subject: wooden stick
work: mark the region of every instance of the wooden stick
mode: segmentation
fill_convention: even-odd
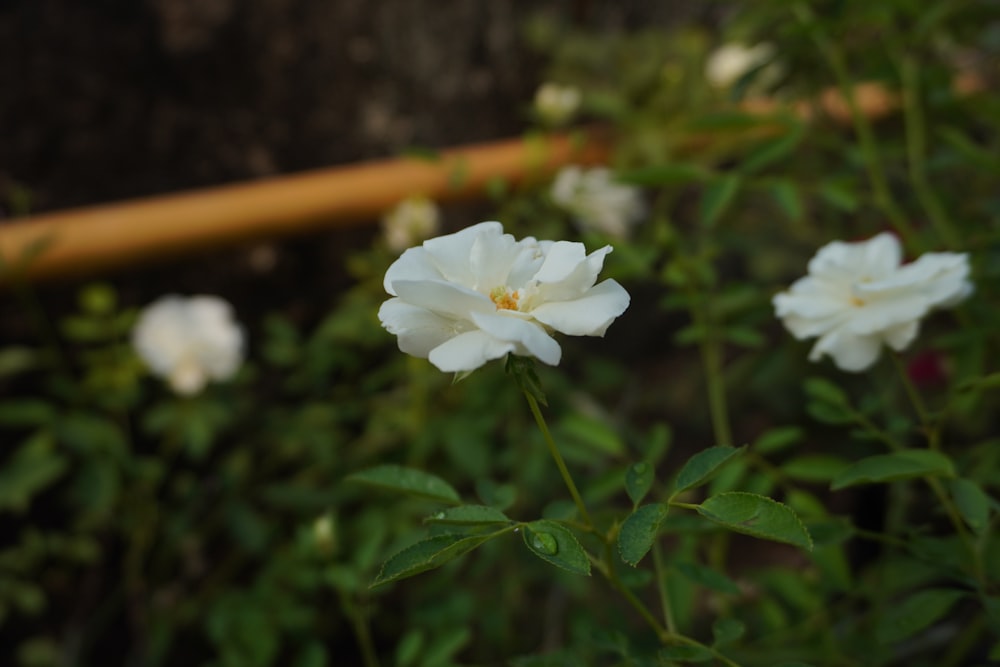
[[[584,133],[574,137],[560,135],[484,143],[447,151],[434,158],[397,158],[319,170],[267,180],[40,215],[0,225],[0,257],[7,266],[23,263],[17,275],[32,280],[109,270],[126,264],[172,256],[188,248],[202,249],[253,238],[275,237],[322,228],[343,227],[375,219],[403,198],[418,194],[440,201],[459,200],[479,196],[490,181],[502,179],[510,183],[547,177],[565,163],[592,164],[607,161],[610,143]]]

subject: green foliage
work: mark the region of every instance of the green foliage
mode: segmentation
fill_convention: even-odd
[[[584,241],[589,250],[612,244],[603,274],[628,288],[633,303],[602,339],[560,337],[564,361],[555,369],[517,355],[452,378],[401,352],[377,320],[385,269],[394,259],[381,242],[349,252],[344,265],[354,282],[328,305],[285,294],[260,321],[247,322],[250,360],[236,377],[190,397],[175,397],[142,365],[128,343],[142,286],[85,285],[67,312],[47,312],[28,288],[12,289],[18,336],[0,346],[0,574],[0,663],[21,667],[118,661],[147,665],[440,666],[486,664],[531,666],[724,664],[729,667],[983,664],[1000,660],[1000,452],[996,435],[1000,267],[1000,105],[984,66],[1000,54],[992,2],[793,3],[757,0],[729,5],[711,27],[591,32],[604,10],[588,5],[574,27],[542,16],[525,33],[549,64],[545,77],[581,89],[580,127],[611,124],[613,177],[642,189],[646,217],[622,238],[582,227],[551,200],[547,172],[488,182],[489,213],[516,236]],[[911,345],[858,375],[808,360],[810,343],[796,342],[775,320],[772,296],[803,275],[809,257],[830,240],[858,240],[886,229],[898,233],[909,261],[928,251],[969,252],[976,293],[957,310],[928,315]],[[716,45],[766,41],[775,47],[769,59],[722,88],[707,82],[704,69]],[[873,80],[898,94],[878,120],[839,111],[829,101]],[[13,279],[47,244],[43,241],[21,258],[3,258],[2,275]],[[986,85],[970,96],[955,87],[969,65]],[[468,184],[470,164],[458,160],[446,174],[452,185]],[[531,158],[544,165],[546,141],[530,131]],[[435,163],[437,150],[413,150],[412,157]]]

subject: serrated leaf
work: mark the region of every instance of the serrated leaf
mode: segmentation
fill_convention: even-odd
[[[698,180],[702,180],[710,175],[702,166],[693,164],[673,163],[674,164],[657,165],[616,173],[615,180],[624,183],[641,186],[652,186],[679,185]]]
[[[458,492],[446,482],[436,476],[426,472],[393,464],[385,464],[346,476],[345,481],[355,482],[452,504],[459,504],[460,500]]]
[[[884,614],[879,618],[876,630],[876,637],[880,643],[887,644],[903,640],[924,629],[945,615],[958,600],[965,595],[962,591],[951,589],[930,589],[916,593],[899,603],[888,606]]]
[[[741,593],[740,587],[730,578],[716,570],[700,564],[691,562],[678,562],[674,567],[687,578],[693,582],[710,589],[726,594],[737,595]]]
[[[989,526],[990,498],[981,487],[971,480],[961,478],[950,481],[949,488],[956,505],[964,520],[975,533],[981,533]]]
[[[628,516],[621,525],[618,536],[618,550],[623,561],[635,567],[651,548],[655,541],[660,524],[666,517],[668,513],[668,507],[663,504],[657,503],[640,507]]]
[[[746,630],[746,626],[742,621],[732,618],[724,618],[716,621],[713,625],[712,629],[714,640],[713,645],[717,647],[730,643],[742,637]]]
[[[637,462],[630,466],[626,472],[625,481],[626,491],[635,508],[645,497],[649,491],[653,483],[655,476],[655,472],[654,468],[650,463],[644,462]]]
[[[474,549],[498,534],[470,536],[451,534],[438,535],[418,542],[402,550],[385,561],[379,573],[371,584],[371,588],[402,579],[439,567],[454,559]]]
[[[718,178],[707,184],[702,195],[699,212],[699,223],[704,228],[712,228],[724,214],[734,200],[743,182],[740,175],[733,173]]]
[[[836,490],[862,484],[883,483],[926,476],[937,476],[954,477],[955,473],[952,461],[942,453],[930,450],[907,450],[887,454],[868,457],[852,464],[833,479],[830,488]]]
[[[675,485],[675,495],[689,489],[694,488],[708,481],[711,476],[724,464],[744,449],[725,446],[715,446],[702,451],[696,454],[687,461],[679,472]]]
[[[785,505],[767,497],[745,492],[727,492],[707,499],[696,508],[699,514],[734,531],[760,538],[786,543],[808,550],[812,550],[812,540],[806,528],[795,512]]]
[[[462,525],[484,525],[502,523],[509,523],[510,519],[501,511],[493,507],[481,505],[462,505],[443,510],[425,519],[426,523]]]
[[[524,543],[532,553],[549,563],[573,573],[590,576],[590,562],[585,551],[571,531],[562,525],[554,521],[543,519],[524,525],[522,532]]]

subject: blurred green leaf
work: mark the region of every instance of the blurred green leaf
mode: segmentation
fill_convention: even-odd
[[[660,524],[666,517],[669,511],[667,505],[656,503],[640,507],[630,514],[621,525],[618,536],[618,550],[623,561],[635,567],[638,563],[653,546]]]
[[[819,195],[825,202],[838,209],[846,213],[852,213],[856,211],[859,205],[858,198],[855,187],[849,184],[831,181],[826,181],[820,188]]]
[[[840,457],[824,454],[812,454],[793,458],[782,464],[781,469],[784,473],[793,479],[810,482],[828,482],[837,476],[850,465],[848,461]]]
[[[711,229],[726,212],[734,200],[742,184],[742,178],[739,174],[733,173],[717,178],[707,184],[702,195],[699,213],[699,224],[706,229]]]
[[[723,465],[733,457],[741,452],[743,448],[737,448],[725,446],[716,446],[704,450],[691,457],[684,465],[678,474],[675,486],[674,496],[684,491],[701,485],[708,481],[713,474]]]
[[[781,135],[766,141],[756,147],[744,158],[739,162],[738,171],[745,176],[761,170],[768,166],[789,156],[798,146],[804,134],[804,123],[794,123],[781,131]]]
[[[0,425],[15,427],[24,427],[41,426],[49,423],[54,419],[56,412],[53,406],[41,399],[17,399],[0,402]]]
[[[958,478],[949,481],[949,489],[959,511],[966,522],[975,533],[980,534],[988,528],[991,499],[980,486],[971,480],[963,478]]]
[[[680,646],[670,646],[660,649],[659,656],[660,660],[675,661],[683,663],[697,663],[708,662],[714,659],[714,655],[707,647],[697,646],[682,645]]]
[[[929,589],[914,594],[900,602],[890,605],[877,621],[876,636],[880,643],[887,644],[904,640],[927,627],[945,615],[957,601],[965,595],[962,591],[951,589]]]
[[[711,175],[702,165],[682,163],[670,163],[672,164],[659,165],[624,171],[616,173],[615,180],[621,182],[639,186],[655,186],[682,185],[694,181],[702,181]]]
[[[679,562],[674,565],[675,569],[692,582],[716,591],[732,595],[739,595],[741,590],[738,584],[724,574],[712,568],[693,562]]]
[[[734,531],[760,538],[783,542],[808,550],[812,550],[812,540],[804,525],[793,510],[773,499],[745,492],[727,492],[707,499],[699,505],[697,510],[701,515]]]
[[[457,491],[445,481],[436,476],[426,472],[393,464],[386,464],[348,475],[344,480],[391,490],[451,504],[460,504],[460,497]]]
[[[631,465],[626,472],[625,481],[626,491],[633,504],[633,509],[639,504],[649,491],[654,481],[655,475],[654,467],[649,463],[642,461]]]
[[[590,576],[590,562],[583,548],[570,530],[560,524],[550,520],[543,519],[523,525],[522,536],[525,544],[531,552],[543,560],[575,574]]]
[[[935,476],[954,477],[955,473],[954,465],[950,459],[942,453],[930,450],[908,450],[868,457],[852,464],[833,479],[830,488],[837,490],[860,484],[883,483],[926,476]]]
[[[69,462],[65,457],[54,450],[54,443],[50,435],[42,432],[26,440],[0,468],[0,510],[22,512],[28,508],[33,497],[58,480],[67,470]]]
[[[718,647],[734,642],[745,634],[746,630],[746,625],[740,620],[733,618],[722,618],[713,623],[712,630],[714,639],[713,646]]]
[[[768,454],[775,453],[798,443],[805,437],[805,433],[802,428],[795,426],[786,426],[773,428],[763,433],[755,440],[751,446],[752,450],[760,454]]]
[[[780,180],[772,183],[769,189],[771,195],[775,202],[788,219],[789,221],[794,222],[800,220],[804,215],[804,207],[801,194],[795,184],[790,180]]]

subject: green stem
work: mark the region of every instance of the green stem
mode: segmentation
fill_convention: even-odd
[[[367,606],[365,601],[356,602],[348,597],[347,593],[338,589],[341,599],[341,604],[344,611],[350,618],[351,626],[362,655],[364,667],[381,667],[373,642],[368,621]]]
[[[901,382],[919,420],[930,449],[935,450],[940,450],[940,433],[933,421],[920,394],[914,385],[898,352],[892,351],[890,355]]]
[[[728,409],[723,369],[722,346],[717,334],[716,326],[704,304],[697,302],[697,295],[692,295],[696,302],[691,309],[691,314],[696,326],[706,333],[699,344],[700,355],[705,372],[705,378],[709,404],[710,415],[715,441],[718,446],[732,446],[733,440],[728,417]]]
[[[524,394],[537,424],[567,488],[571,495],[581,517],[588,526],[593,530],[594,524],[561,454],[553,439],[538,405],[537,399],[525,390]]]
[[[870,122],[861,112],[854,94],[854,86],[842,53],[833,41],[827,38],[811,9],[804,3],[793,4],[792,11],[798,20],[810,30],[812,38],[834,74],[838,87],[848,106],[853,124],[865,162],[875,202],[892,223],[910,247],[915,248],[916,234],[909,221],[892,196],[881,160]]]
[[[655,574],[662,612],[664,617],[667,631],[672,634],[676,633],[676,626],[669,597],[666,581],[666,574],[663,564],[662,551],[658,541],[654,541],[652,549]]]

